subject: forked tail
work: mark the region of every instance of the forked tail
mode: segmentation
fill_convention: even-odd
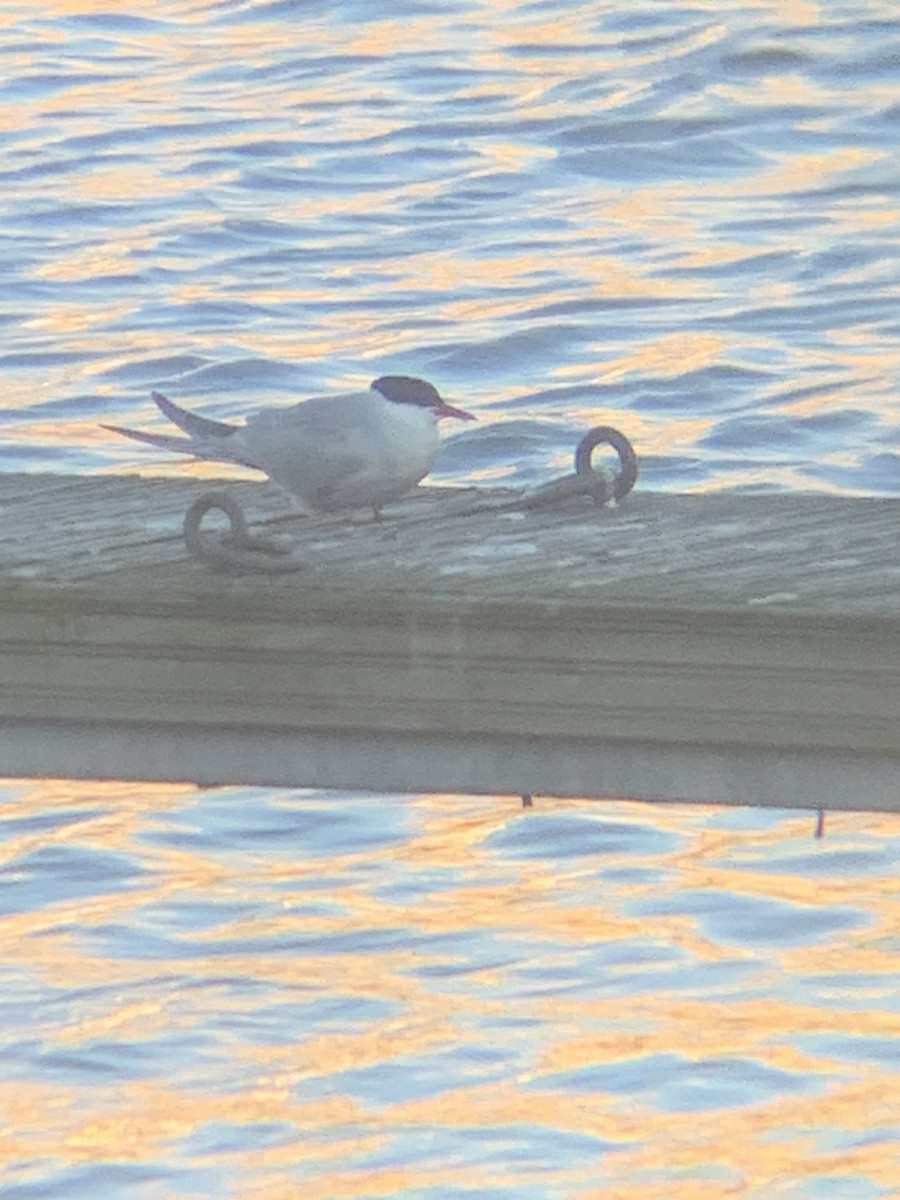
[[[152,398],[164,415],[183,431],[193,437],[226,437],[234,434],[238,427],[199,416],[182,408],[160,393],[153,391]]]
[[[101,428],[111,431],[137,441],[161,448],[202,458],[212,457],[209,451],[196,442],[188,438],[184,438],[173,435],[151,433],[108,424],[101,424]]]
[[[132,429],[104,423],[101,427],[134,440],[160,448],[200,458],[236,463],[260,469],[235,452],[223,441],[238,432],[239,427],[205,418],[183,409],[160,393],[152,392],[152,398],[163,414],[189,436],[185,437]]]

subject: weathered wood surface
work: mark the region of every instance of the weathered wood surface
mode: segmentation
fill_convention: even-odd
[[[900,566],[896,546],[900,501],[808,495],[632,495],[616,510],[580,501],[560,510],[516,511],[514,492],[421,488],[377,524],[315,523],[290,515],[290,505],[268,484],[230,483],[254,526],[288,535],[308,565],[291,575],[222,575],[187,557],[181,534],[182,515],[208,481],[0,476],[5,519],[0,547],[0,747],[7,774],[63,774],[233,782],[675,798],[897,810],[900,755]]]
[[[253,527],[282,533],[309,556],[309,569],[289,577],[221,579],[187,557],[180,531],[186,507],[212,485],[196,480],[0,475],[0,501],[7,516],[0,539],[0,581],[30,580],[116,588],[145,587],[188,595],[275,592],[290,594],[339,586],[362,587],[371,594],[417,594],[478,600],[583,602],[589,605],[746,611],[755,606],[819,616],[900,618],[900,499],[857,499],[814,494],[739,494],[681,495],[634,492],[620,507],[599,509],[578,500],[561,509],[504,511],[519,494],[511,489],[451,489],[423,487],[389,509],[382,523],[311,522],[292,513],[290,502],[272,485],[240,482],[224,485],[240,500]]]

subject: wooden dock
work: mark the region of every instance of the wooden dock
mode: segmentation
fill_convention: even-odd
[[[9,776],[59,776],[489,793],[524,793],[900,811],[900,501],[809,495],[667,495],[637,491],[612,510],[581,499],[556,509],[522,510],[513,491],[421,488],[375,524],[320,524],[290,515],[289,505],[269,484],[228,483],[253,525],[288,536],[306,565],[290,574],[219,573],[187,555],[180,525],[187,507],[211,485],[195,480],[4,475],[0,479],[4,517],[0,555],[0,773]]]

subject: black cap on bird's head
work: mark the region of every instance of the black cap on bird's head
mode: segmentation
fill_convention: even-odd
[[[450,417],[466,420],[476,419],[472,414],[446,403],[432,384],[419,378],[406,376],[383,376],[373,381],[370,387],[392,402],[416,406],[428,409],[434,414],[435,418]]]

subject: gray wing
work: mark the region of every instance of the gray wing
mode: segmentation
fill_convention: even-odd
[[[353,393],[340,396],[314,398],[283,409],[268,409],[253,416],[239,433],[242,452],[261,464],[270,476],[314,504],[326,505],[331,501],[339,502],[341,493],[376,466],[381,453],[383,436],[375,419],[381,400],[366,393]]]

